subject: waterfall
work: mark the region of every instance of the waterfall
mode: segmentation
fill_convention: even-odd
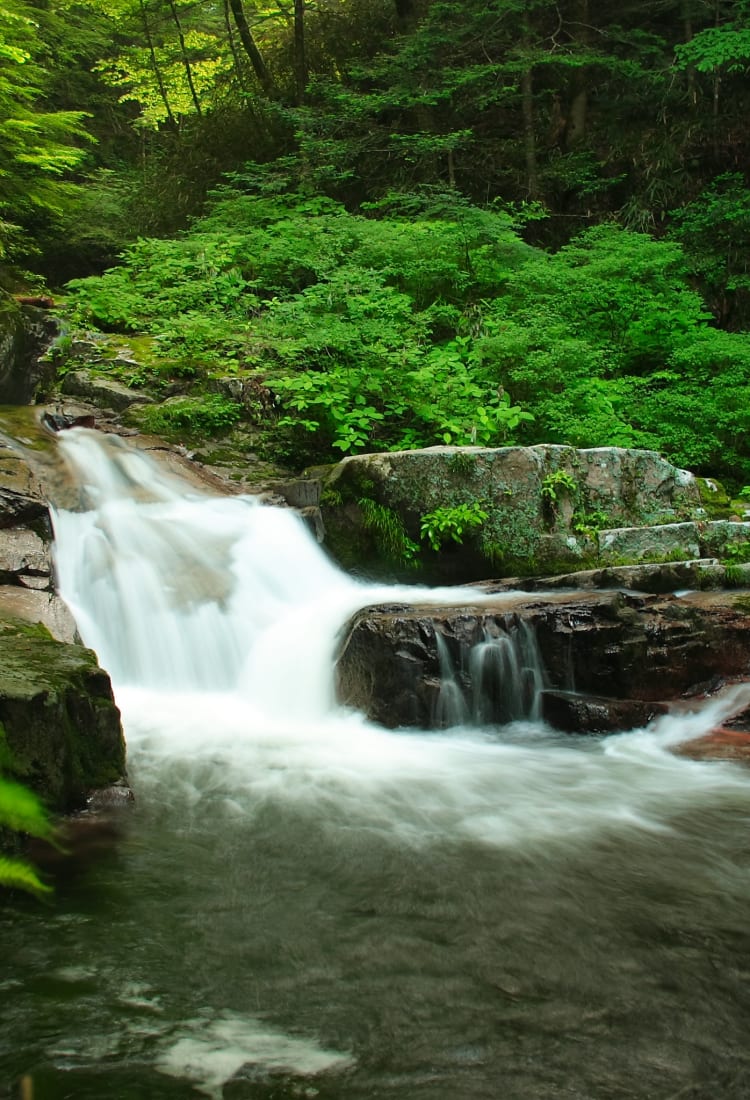
[[[541,716],[541,693],[545,682],[540,655],[532,628],[522,621],[513,623],[508,631],[503,633],[491,633],[486,630],[484,639],[473,648],[470,657],[470,664],[473,700],[472,714],[475,724],[484,725],[493,720],[505,722],[521,719],[539,721]]]
[[[539,722],[541,718],[541,702],[545,679],[541,657],[533,629],[529,624],[510,615],[503,631],[495,626],[483,628],[483,639],[459,654],[460,669],[456,666],[442,633],[435,629],[435,639],[441,677],[434,718],[435,727],[442,729],[458,726],[483,727],[517,721]]]
[[[163,467],[119,440],[76,428],[58,439],[76,483],[54,515],[58,583],[84,638],[110,673],[127,740],[129,776],[136,793],[115,852],[55,893],[50,905],[3,909],[4,1020],[0,1050],[24,1096],[285,1096],[451,1100],[486,1096],[743,1095],[749,865],[746,842],[750,772],[725,762],[699,763],[672,754],[674,742],[699,736],[750,699],[749,685],[640,728],[605,737],[570,737],[547,728],[535,710],[543,679],[533,639],[513,613],[520,597],[493,597],[487,630],[462,651],[458,640],[474,631],[477,591],[371,586],[347,577],[328,560],[296,514],[243,497],[214,498],[166,474]],[[385,730],[337,703],[332,686],[339,635],[355,610],[374,603],[409,604],[472,605],[456,636],[434,615],[442,682],[427,684],[427,697],[439,696],[437,730]]]
[[[56,558],[61,593],[73,611],[82,637],[109,672],[123,716],[130,761],[140,787],[165,783],[193,801],[221,788],[237,813],[252,814],[269,799],[311,807],[337,821],[359,821],[420,843],[432,836],[467,834],[493,844],[526,844],[601,827],[660,828],[672,812],[746,783],[745,775],[727,765],[702,765],[672,756],[668,745],[708,730],[735,701],[719,701],[695,713],[662,719],[649,728],[584,743],[547,730],[537,718],[542,677],[531,634],[509,618],[507,632],[484,636],[458,674],[442,645],[443,679],[437,726],[452,727],[438,732],[387,732],[335,702],[333,669],[340,631],[355,611],[374,602],[477,603],[477,592],[369,585],[348,577],[326,558],[301,520],[290,510],[266,507],[247,497],[212,498],[170,477],[147,456],[114,438],[79,429],[64,433],[59,442],[81,488],[81,510],[55,512]],[[510,725],[497,724],[498,711]]]

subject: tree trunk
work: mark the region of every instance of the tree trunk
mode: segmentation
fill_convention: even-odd
[[[395,0],[395,6],[397,17],[399,24],[402,28],[409,24],[413,20],[414,14],[414,4],[413,0]]]
[[[156,56],[155,48],[146,10],[143,0],[139,0],[139,7],[146,40],[157,85],[171,128],[177,131],[178,125],[170,105],[166,90]]]
[[[305,47],[304,24],[305,0],[294,0],[294,59],[296,104],[301,105],[304,101],[308,75],[307,60]]]
[[[681,15],[683,26],[683,37],[685,43],[689,43],[693,37],[693,31],[692,18],[690,10],[690,0],[682,0],[681,5]],[[692,105],[695,106],[697,101],[696,82],[696,73],[694,65],[688,65],[686,70],[688,97]]]
[[[275,88],[273,82],[247,22],[242,0],[228,0],[235,21],[242,45],[250,61],[256,76],[266,95],[270,98],[275,98]]]
[[[533,81],[533,71],[531,66],[523,71],[521,78],[522,108],[525,157],[527,180],[527,188],[530,199],[536,199],[539,195],[538,173],[536,151],[536,142],[534,126]]]
[[[187,54],[184,36],[176,6],[173,0],[169,0],[169,5],[175,25],[177,29],[181,52],[182,63],[185,70],[187,82],[196,112],[198,116],[202,116],[202,111],[193,79],[192,68]]]
[[[570,149],[579,145],[585,140],[587,127],[588,90],[589,72],[587,64],[581,64],[573,71],[572,82],[572,95],[569,108],[565,138],[566,148]],[[577,0],[575,8],[575,38],[582,48],[587,49],[590,43],[589,0]]]
[[[233,60],[235,70],[240,88],[245,92],[246,88],[243,74],[241,60],[237,50],[235,39],[230,16],[230,10],[228,0],[224,0],[223,7],[224,21],[229,45]]]

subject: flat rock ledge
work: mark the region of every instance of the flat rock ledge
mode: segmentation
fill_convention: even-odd
[[[439,728],[458,713],[490,725],[527,715],[534,698],[543,718],[556,728],[576,733],[605,732],[642,726],[682,696],[709,691],[725,680],[750,678],[750,593],[746,590],[651,594],[620,589],[491,595],[458,606],[396,605],[365,608],[352,619],[343,638],[336,671],[340,701],[364,711],[371,720],[387,727]],[[446,708],[446,684],[450,684],[450,706]]]

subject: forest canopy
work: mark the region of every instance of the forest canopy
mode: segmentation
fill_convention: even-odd
[[[73,277],[71,300],[80,323],[154,336],[159,353],[140,382],[207,394],[211,377],[237,373],[267,390],[273,406],[273,446],[295,464],[368,449],[453,443],[566,442],[582,446],[617,444],[656,448],[683,465],[749,482],[747,326],[750,322],[750,191],[748,187],[750,4],[747,0],[561,0],[95,0],[0,0],[0,149],[0,242],[7,286],[22,271],[57,288]],[[227,426],[238,412],[213,403],[214,416]]]

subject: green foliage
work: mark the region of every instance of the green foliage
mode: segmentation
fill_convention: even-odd
[[[60,110],[45,101],[45,91],[51,81],[44,65],[45,42],[40,38],[40,13],[35,5],[24,0],[4,0],[0,7],[0,172],[0,260],[33,250],[30,237],[36,220],[59,216],[74,192],[66,179],[84,158],[84,143],[91,140],[83,125],[87,114],[81,110]]]
[[[544,500],[556,507],[562,493],[573,497],[578,491],[578,483],[572,475],[562,470],[556,470],[545,476],[542,483],[541,494]]]
[[[379,551],[385,558],[397,564],[411,568],[416,567],[419,550],[419,545],[409,538],[398,514],[392,510],[367,497],[361,497],[358,502],[362,515],[362,523],[365,530],[373,534]]]
[[[433,551],[437,552],[447,540],[461,544],[465,534],[478,531],[489,517],[489,514],[477,501],[450,506],[441,507],[422,515],[420,529],[422,539],[428,541]]]
[[[330,459],[331,455],[446,444],[495,446],[542,441],[588,447],[613,445],[657,449],[682,466],[744,482],[750,479],[750,346],[746,334],[718,331],[689,277],[685,253],[677,240],[660,240],[610,224],[590,228],[553,254],[530,248],[521,241],[508,213],[477,209],[440,191],[388,197],[368,217],[353,214],[328,198],[291,192],[282,178],[279,193],[238,176],[235,188],[219,190],[209,211],[191,230],[175,240],[140,239],[125,252],[122,265],[100,277],[71,283],[73,313],[78,322],[152,334],[165,363],[177,363],[184,376],[221,372],[254,377],[277,397],[273,445],[293,463]],[[207,411],[201,422],[196,411],[145,414],[153,431],[225,427],[231,413]]]
[[[727,566],[735,566],[750,563],[750,543],[742,542],[730,543],[725,548],[722,557],[722,562]]]
[[[574,513],[572,521],[572,527],[574,532],[594,541],[599,532],[612,527],[614,523],[609,514],[599,509],[589,510],[579,506]]]
[[[696,200],[673,212],[672,236],[682,244],[691,269],[700,280],[716,318],[723,324],[734,328],[745,325],[750,321],[750,192],[739,173],[727,173],[714,180]]]
[[[48,837],[51,831],[47,816],[39,800],[26,787],[0,776],[0,828],[41,837]],[[32,866],[23,859],[0,855],[0,886],[19,889],[36,894],[42,894],[50,891],[50,887],[43,883]]]
[[[175,398],[160,405],[140,407],[138,411],[139,424],[147,431],[173,438],[199,439],[223,434],[238,422],[242,415],[242,405],[216,394],[204,397],[191,397]]]
[[[750,26],[743,26],[739,22],[704,28],[687,42],[679,44],[675,47],[677,65],[682,68],[693,67],[700,72],[710,73],[724,68],[729,72],[745,72],[750,61]]]

